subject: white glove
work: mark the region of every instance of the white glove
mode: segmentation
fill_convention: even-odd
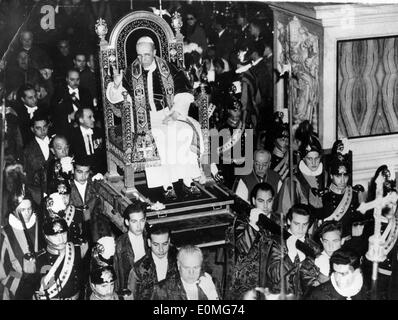
[[[258,219],[259,221],[259,216],[260,214],[264,214],[260,209],[256,208],[252,208],[250,212],[249,222],[252,227],[256,230],[257,230],[258,232],[259,228],[257,225]]]
[[[288,255],[293,263],[295,259],[295,258],[298,253],[298,251],[296,247],[296,242],[298,239],[296,236],[292,235],[286,240],[286,244],[288,251]]]
[[[68,156],[67,157],[61,158],[60,161],[62,167],[62,171],[66,173],[69,172],[73,172],[73,158]]]
[[[98,173],[92,177],[92,181],[103,180],[104,180],[104,176],[100,173]]]
[[[287,244],[289,258],[290,258],[293,263],[297,254],[298,255],[301,262],[304,260],[305,260],[306,256],[304,253],[296,248],[296,241],[298,240],[300,241],[296,236],[292,235],[286,240],[286,246]]]
[[[36,260],[33,258],[32,258],[29,260],[25,259],[25,256],[23,259],[23,272],[27,274],[32,274],[36,272]]]
[[[204,276],[199,277],[199,281],[198,285],[203,291],[209,300],[219,300],[218,294],[214,283],[211,276],[207,273],[205,271]]]

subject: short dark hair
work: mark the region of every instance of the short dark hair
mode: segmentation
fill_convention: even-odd
[[[24,97],[25,97],[25,92],[29,90],[34,90],[36,92],[35,88],[32,84],[28,83],[23,85],[17,90],[17,95],[19,98],[20,99]]]
[[[143,212],[145,218],[146,216],[146,210],[147,206],[146,203],[136,199],[134,199],[131,204],[127,206],[122,215],[124,219],[129,220],[130,218],[130,214],[136,213]]]
[[[275,196],[275,192],[273,188],[270,184],[266,183],[259,183],[255,185],[250,194],[250,200],[252,203],[252,199],[255,198],[256,198],[258,191],[261,190],[265,192],[270,192],[273,198]],[[254,205],[254,203],[251,204]]]
[[[88,156],[79,156],[74,158],[74,166],[76,169],[76,166],[82,166],[91,167],[93,165],[90,157]]]
[[[341,223],[334,221],[325,221],[319,228],[319,235],[320,239],[322,239],[324,234],[327,234],[325,233],[336,231],[340,233],[340,236],[342,236],[342,227]]]
[[[82,119],[84,112],[84,110],[87,109],[93,111],[92,108],[86,106],[82,106],[84,107],[78,109],[75,114],[75,118],[74,118],[77,123],[81,117]]]
[[[293,213],[295,213],[299,215],[308,216],[309,216],[309,222],[311,227],[312,221],[313,220],[310,207],[308,205],[299,203],[294,205],[289,209],[287,214],[286,216],[287,220],[288,220],[292,221]]]
[[[332,255],[330,259],[330,266],[333,266],[333,264],[342,265],[348,265],[353,266],[354,270],[360,267],[360,259],[358,255],[352,250],[346,249],[347,248],[342,248],[340,249],[335,251]]]
[[[152,235],[168,234],[168,235],[170,239],[171,234],[171,230],[168,228],[159,224],[153,224],[149,226],[148,231],[149,237]]]
[[[47,113],[38,111],[36,112],[35,112],[31,120],[30,121],[30,126],[33,127],[35,123],[35,122],[40,121],[46,121],[48,125],[49,123],[49,115]]]

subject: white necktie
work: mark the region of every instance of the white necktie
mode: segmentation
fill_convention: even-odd
[[[85,140],[86,147],[86,151],[88,155],[94,154],[94,149],[92,140],[93,130],[91,129],[87,129],[85,130],[86,142]]]

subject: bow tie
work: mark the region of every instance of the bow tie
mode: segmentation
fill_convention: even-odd
[[[34,113],[38,108],[37,106],[33,107],[31,107],[25,106],[28,113],[31,117],[32,117]]]
[[[78,94],[78,89],[77,88],[75,89],[69,89],[69,92],[72,96],[74,94]]]

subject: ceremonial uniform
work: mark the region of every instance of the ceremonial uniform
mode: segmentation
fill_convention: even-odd
[[[81,275],[80,264],[82,257],[82,253],[79,245],[75,245],[68,241],[66,248],[65,256],[62,259],[62,256],[53,254],[48,251],[37,260],[37,267],[42,277],[46,277],[51,270],[54,276],[49,281],[50,286],[42,291],[39,289],[38,299],[51,300],[77,300],[79,297],[81,286]],[[60,264],[57,263],[58,259],[60,260]]]
[[[35,298],[39,300],[78,300],[82,286],[82,267],[81,262],[87,250],[86,246],[75,245],[71,242],[67,242],[66,234],[68,227],[65,221],[58,217],[46,221],[43,226],[44,235],[46,235],[47,245],[46,253],[39,257],[36,261],[36,267],[41,276],[41,279],[37,286],[35,294]],[[54,239],[58,240],[53,243]]]
[[[288,250],[285,241],[283,248],[281,245],[280,237],[275,237],[270,253],[269,262],[267,266],[267,286],[271,293],[280,293],[280,275],[281,253],[284,257],[283,262],[283,267],[286,278],[286,293],[296,295],[296,298],[300,298],[311,286],[315,286],[319,284],[318,278],[320,270],[315,265],[313,258],[306,256],[303,261],[300,261],[299,255],[296,256],[293,262],[288,254]],[[304,243],[311,247],[316,252],[320,252],[318,245],[308,237],[306,237]]]
[[[311,189],[323,189],[325,186],[325,175],[322,164],[320,164],[319,169],[315,172],[310,172],[309,168],[305,165],[304,161],[300,161],[299,168],[293,177],[294,191],[294,196],[296,200],[296,203],[300,203],[310,205],[314,209],[312,213],[317,216],[317,211],[322,210],[323,205],[321,197],[313,193]],[[293,204],[294,202],[290,194],[290,178],[288,177],[284,182],[279,193],[278,206],[278,212],[282,212],[286,214]]]
[[[241,299],[244,293],[256,287],[265,287],[266,283],[266,267],[273,241],[269,231],[262,228],[255,230],[249,223],[248,219],[235,219],[234,223],[230,231],[231,235],[234,239],[235,254],[237,258],[235,265],[232,271],[233,273],[230,286],[227,290],[227,299]],[[270,219],[277,223],[278,217],[271,213]]]
[[[315,217],[323,221],[327,221],[332,220],[340,222],[342,226],[343,230],[342,237],[346,237],[351,235],[351,230],[353,221],[357,220],[362,218],[362,214],[356,211],[359,205],[358,192],[354,190],[351,186],[347,186],[343,194],[340,194],[333,192],[331,186],[328,190],[322,197],[323,205],[323,209],[315,211]]]
[[[154,259],[152,252],[150,252],[143,258],[136,263],[133,270],[131,272],[129,278],[129,286],[132,290],[135,300],[149,300],[152,298],[154,287],[159,281],[159,277]],[[176,251],[174,247],[170,247],[167,258],[167,270],[165,278],[166,279],[175,277],[178,273],[176,261]]]
[[[23,272],[23,265],[24,255],[30,252],[22,223],[13,214],[9,214],[8,222],[1,231],[0,240],[0,281],[3,288],[3,292],[1,292],[0,300],[5,299],[31,299],[34,292],[34,284],[37,280],[37,274],[27,274]],[[36,215],[33,214],[30,220],[26,225],[28,235],[33,242],[35,253],[43,248],[43,240],[36,221]]]
[[[220,162],[219,166],[220,170],[225,182],[225,184],[228,188],[232,189],[236,176],[235,172],[235,168],[243,168],[245,160],[245,138],[246,134],[245,131],[238,127],[234,128],[227,123],[220,128],[221,135],[223,130],[227,130],[229,134],[228,140],[226,141],[220,137],[219,142],[220,147],[218,148],[220,158]]]

